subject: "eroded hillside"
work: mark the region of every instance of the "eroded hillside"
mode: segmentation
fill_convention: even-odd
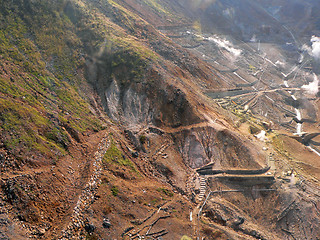
[[[314,81],[309,68],[316,65],[308,51],[298,51],[302,46],[298,44],[291,48],[287,42],[292,40],[292,31],[286,27],[288,16],[277,19],[261,2],[259,6],[251,1],[215,1],[99,0],[91,1],[81,0],[29,1],[15,0],[10,2],[0,1],[0,109],[1,133],[0,138],[1,188],[0,239],[7,239],[177,239],[261,239],[308,238],[320,236],[318,186],[317,135],[302,135],[301,128],[309,132],[317,132],[318,103],[317,96],[304,94],[302,85]],[[297,123],[301,131],[294,135]],[[250,41],[254,36],[261,41]]]

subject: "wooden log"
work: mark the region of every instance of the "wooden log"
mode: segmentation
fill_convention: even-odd
[[[146,234],[146,236],[151,236],[164,233],[165,231],[166,233],[166,229],[162,230],[157,232],[151,233]]]
[[[159,235],[153,237],[156,239],[158,239],[158,238],[163,236],[169,233],[168,231],[166,232],[165,232]]]
[[[159,220],[164,219],[171,217],[171,215],[166,215],[168,216],[162,216],[158,218],[152,223],[149,225],[149,228],[146,234],[147,235],[149,233],[152,228]]]

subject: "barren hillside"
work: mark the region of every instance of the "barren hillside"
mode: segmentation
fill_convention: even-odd
[[[6,1],[0,0],[0,207],[0,239],[288,239],[318,239],[320,235],[320,185],[319,110],[318,87],[319,57],[317,51],[319,42],[317,24],[319,20],[316,14],[319,4],[315,1],[264,1],[239,0],[217,1],[99,0],[22,0]]]

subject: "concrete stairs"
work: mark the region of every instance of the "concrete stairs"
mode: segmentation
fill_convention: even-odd
[[[200,178],[200,192],[198,196],[199,201],[202,201],[205,195],[207,187],[206,180],[206,178],[202,176],[198,177]]]
[[[195,197],[198,202],[200,202],[204,199],[207,188],[207,184],[206,182],[207,178],[203,176],[200,176],[198,173],[194,172],[193,172],[189,174],[189,175],[186,182],[186,191],[190,198],[191,197]]]

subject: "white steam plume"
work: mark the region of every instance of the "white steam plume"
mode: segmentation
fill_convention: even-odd
[[[312,55],[312,51],[311,46],[310,48],[307,44],[303,44],[302,49],[302,50],[307,52],[311,57]]]
[[[320,60],[320,38],[314,35],[313,35],[311,39],[312,45],[312,55],[316,60]]]
[[[309,93],[309,94],[316,95],[318,93],[319,89],[319,80],[316,74],[314,74],[314,81],[309,83],[308,85],[303,85],[302,88],[303,89]]]
[[[205,9],[209,7],[210,5],[215,3],[217,1],[215,0],[180,0],[180,3],[181,1],[183,5],[186,5],[193,8],[194,9]]]
[[[229,52],[231,53],[236,57],[240,56],[242,52],[242,50],[234,48],[232,43],[227,40],[219,38],[218,36],[213,36],[208,38],[207,39],[207,40],[215,42],[218,46],[225,49]]]

